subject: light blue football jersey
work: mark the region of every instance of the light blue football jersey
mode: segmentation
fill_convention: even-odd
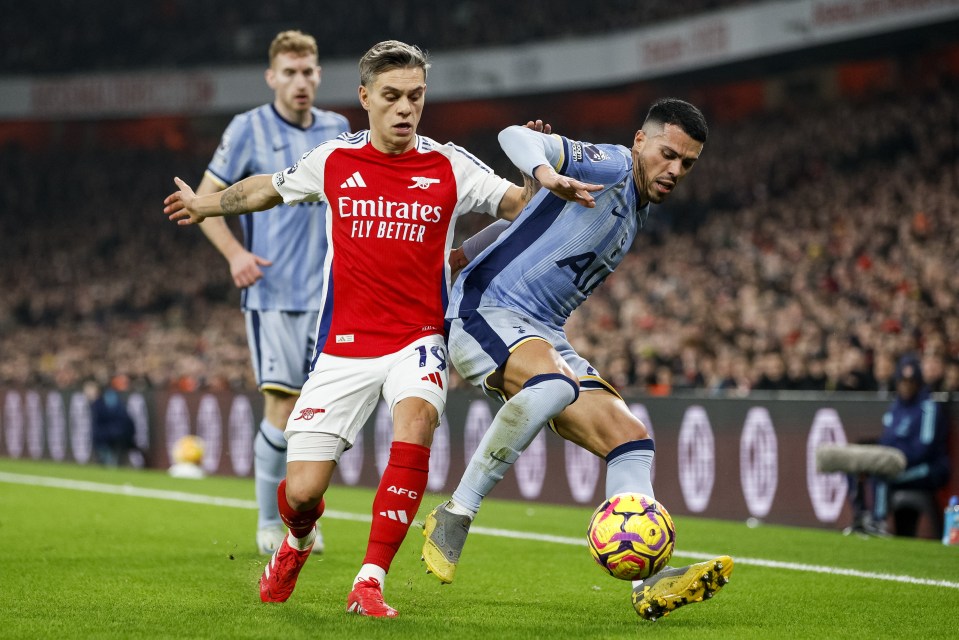
[[[256,284],[242,290],[241,300],[244,310],[312,311],[318,309],[323,285],[323,265],[326,253],[326,203],[305,203],[293,206],[282,204],[271,210],[240,216],[246,249],[273,262],[271,266],[261,268],[264,275]],[[349,130],[348,120],[340,114],[312,108],[313,124],[305,129],[287,121],[277,112],[273,104],[267,104],[235,116],[223,134],[221,141],[207,169],[207,174],[222,186],[227,187],[251,175],[270,174],[291,166],[308,150]]]
[[[555,167],[557,172],[584,182],[604,185],[604,190],[592,194],[596,203],[594,209],[563,200],[544,189],[537,194],[507,230],[463,269],[452,290],[446,318],[465,318],[475,309],[485,307],[505,307],[534,318],[560,331],[569,316],[619,264],[648,216],[649,205],[638,206],[640,199],[633,179],[631,151],[621,145],[592,144],[555,136],[562,145],[562,153]]]

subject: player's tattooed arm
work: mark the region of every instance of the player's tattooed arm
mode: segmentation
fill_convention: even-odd
[[[283,200],[273,183],[273,176],[269,174],[261,174],[248,177],[238,182],[222,192],[219,198],[218,205],[219,212],[211,215],[233,215],[267,210],[281,204]]]
[[[247,178],[233,185],[222,192],[219,202],[219,207],[223,215],[233,215],[261,211],[272,208],[284,201],[273,185],[271,176],[264,174]]]
[[[247,197],[244,191],[244,186],[242,182],[235,184],[223,191],[220,200],[220,206],[225,215],[233,215],[247,212]]]
[[[178,224],[199,224],[207,217],[214,216],[231,215],[271,209],[284,201],[273,184],[271,175],[263,174],[246,178],[220,193],[211,193],[197,196],[190,186],[178,178],[173,178],[179,189],[164,200],[164,212],[170,219]]]

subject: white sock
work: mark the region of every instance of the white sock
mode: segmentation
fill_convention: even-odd
[[[354,587],[361,581],[375,578],[380,584],[382,590],[385,586],[386,570],[377,565],[367,563],[362,566],[353,582]]]
[[[461,515],[468,516],[471,520],[475,518],[477,512],[473,511],[466,507],[460,505],[451,499],[446,509],[449,512],[457,515]]]
[[[316,538],[316,530],[313,528],[307,536],[300,538],[295,537],[292,533],[288,533],[287,538],[288,544],[296,550],[303,551],[311,548]]]

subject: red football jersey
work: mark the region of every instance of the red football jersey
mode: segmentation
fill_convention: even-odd
[[[306,201],[326,201],[329,207],[326,219],[327,248],[323,290],[317,329],[317,353],[348,357],[373,357],[393,353],[425,335],[442,333],[450,280],[447,258],[452,240],[454,219],[470,210],[495,215],[500,201],[511,183],[495,175],[486,165],[455,144],[442,145],[418,135],[414,148],[400,155],[383,154],[370,144],[367,130],[324,143],[304,155],[294,166],[273,175],[273,184],[288,205]]]

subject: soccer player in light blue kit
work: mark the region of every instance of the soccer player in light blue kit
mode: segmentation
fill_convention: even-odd
[[[256,381],[264,399],[264,416],[254,442],[254,473],[258,514],[257,547],[260,554],[271,555],[287,535],[277,505],[277,489],[286,474],[286,442],[283,430],[306,378],[314,348],[314,333],[321,296],[326,250],[326,204],[279,205],[268,215],[246,215],[240,218],[245,242],[241,245],[222,218],[207,218],[199,228],[228,261],[235,285],[242,289],[241,298]],[[248,176],[274,172],[294,164],[307,151],[350,130],[344,116],[312,106],[320,79],[316,39],[297,30],[278,33],[270,47],[266,81],[275,94],[274,101],[238,115],[229,124],[196,192],[200,195],[218,192]],[[321,553],[324,547],[319,533],[312,551]],[[309,208],[313,215],[304,215],[302,208]]]
[[[463,377],[504,403],[478,447],[450,501],[434,509],[425,522],[423,556],[429,571],[445,582],[451,582],[469,529],[482,501],[544,425],[607,461],[606,497],[629,491],[654,496],[650,475],[655,447],[646,427],[629,410],[622,398],[569,343],[562,329],[568,317],[620,263],[649,214],[649,205],[661,203],[690,171],[702,152],[708,130],[702,113],[690,103],[670,98],[653,104],[630,149],[617,145],[584,143],[515,126],[500,132],[500,144],[514,164],[544,187],[510,226],[499,221],[465,242],[462,249],[468,262],[455,283],[448,308],[450,358]],[[632,600],[636,611],[645,619],[655,619],[683,605],[709,598],[728,581],[733,560],[725,556],[677,569],[668,568],[634,586]],[[556,194],[575,190],[579,198],[567,202]]]

